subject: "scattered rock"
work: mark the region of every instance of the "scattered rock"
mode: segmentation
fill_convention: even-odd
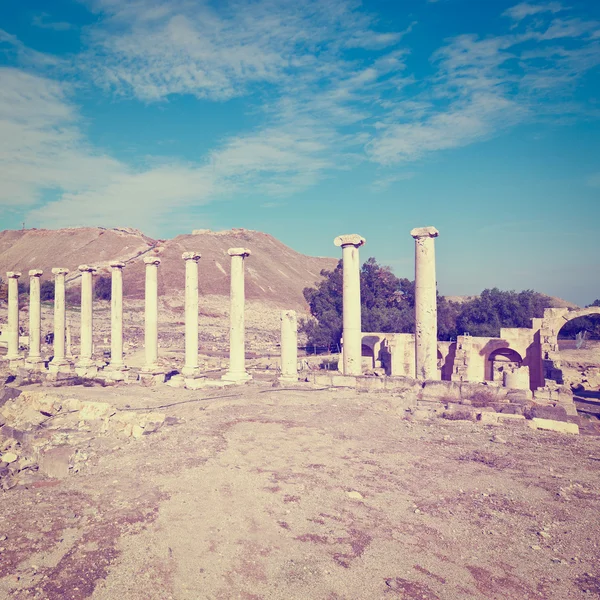
[[[0,460],[5,463],[10,464],[18,460],[18,455],[13,452],[8,452],[0,456]]]
[[[347,493],[348,497],[352,499],[362,500],[364,498],[363,497],[359,492],[355,491],[350,491],[348,492]]]
[[[502,444],[506,444],[507,442],[507,440],[501,436],[499,435],[494,435],[493,437],[492,435],[491,441],[497,443]]]

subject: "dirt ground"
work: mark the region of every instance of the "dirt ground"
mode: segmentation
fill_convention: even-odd
[[[533,431],[521,425],[486,426],[466,421],[408,421],[389,395],[342,390],[320,390],[308,385],[292,390],[273,387],[267,382],[253,382],[247,385],[213,392],[161,388],[63,388],[52,391],[65,397],[107,401],[122,409],[157,409],[170,417],[161,429],[138,439],[118,437],[114,432],[92,434],[77,441],[87,458],[79,470],[62,479],[43,477],[0,494],[0,598],[127,600],[392,599],[560,599],[600,597],[600,438]]]

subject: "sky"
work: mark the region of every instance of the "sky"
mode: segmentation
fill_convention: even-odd
[[[294,249],[310,255],[339,256],[333,237],[354,232],[367,238],[360,257],[374,256],[402,277],[414,278],[413,227],[434,226],[440,231],[436,246],[439,291],[447,295],[476,294],[485,288],[532,289],[585,305],[600,297],[600,3],[596,0],[535,1],[475,0],[53,0],[0,0],[0,229],[82,226],[133,227],[161,239],[203,228],[218,230],[239,227],[270,233]]]

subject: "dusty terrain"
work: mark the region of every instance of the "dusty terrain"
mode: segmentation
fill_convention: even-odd
[[[267,379],[209,394],[161,387],[63,388],[50,390],[65,405],[80,400],[111,402],[123,416],[162,412],[167,418],[158,430],[135,439],[112,429],[102,431],[93,420],[68,425],[45,415],[37,435],[72,449],[77,457],[68,473],[56,478],[25,470],[19,483],[0,496],[0,598],[125,600],[272,599],[358,599],[385,598],[422,599],[515,598],[574,599],[600,596],[600,451],[599,438],[533,431],[521,425],[488,426],[464,421],[406,421],[401,400],[393,395],[358,393],[350,390],[316,389],[305,383],[294,390],[276,388]]]

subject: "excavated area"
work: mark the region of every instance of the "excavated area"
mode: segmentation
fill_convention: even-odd
[[[5,484],[0,494],[0,598],[124,600],[319,599],[393,598],[429,600],[462,598],[574,599],[600,596],[600,438],[533,430],[518,421],[495,425],[458,420],[405,418],[406,399],[390,394],[341,389],[322,389],[306,384],[295,389],[272,387],[268,381],[255,381],[247,385],[208,393],[166,387],[144,388],[135,386],[46,388],[30,386],[4,394],[0,449],[11,461],[0,464]]]

